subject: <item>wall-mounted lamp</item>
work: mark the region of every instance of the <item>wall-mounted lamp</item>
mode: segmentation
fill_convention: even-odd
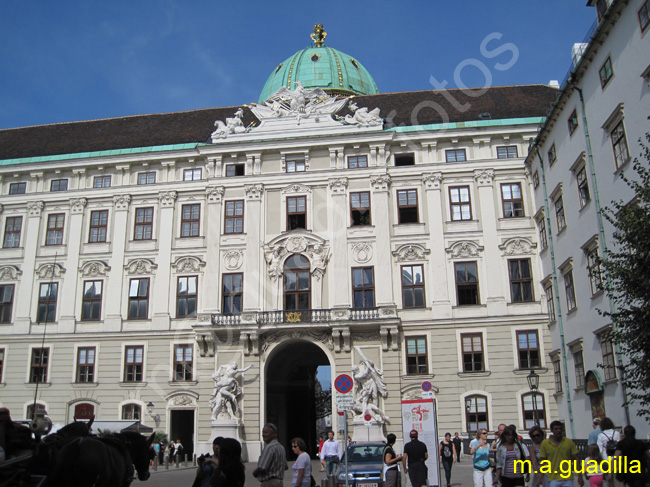
[[[154,414],[154,404],[150,401],[147,405],[147,411],[153,420],[157,423],[160,421],[160,415],[158,414]]]

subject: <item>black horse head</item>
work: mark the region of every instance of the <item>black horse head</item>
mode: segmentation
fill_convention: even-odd
[[[146,438],[139,433],[125,431],[120,434],[125,438],[127,447],[137,474],[139,480],[144,481],[148,479],[150,475],[149,468],[150,462],[155,454],[153,449],[151,447],[154,439],[155,433],[152,433],[149,438]]]

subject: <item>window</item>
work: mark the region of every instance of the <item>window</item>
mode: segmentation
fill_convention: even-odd
[[[531,392],[522,395],[522,409],[524,417],[525,430],[529,430],[537,423],[541,428],[546,429],[546,421],[545,410],[544,395],[539,393]]]
[[[79,347],[77,350],[77,358],[76,381],[78,383],[93,383],[94,381],[95,354],[96,350],[95,347]]]
[[[573,277],[572,270],[568,270],[564,275],[564,280],[566,296],[567,306],[568,312],[576,308],[576,301],[575,294]]]
[[[230,164],[226,165],[226,177],[230,177],[243,176],[245,175],[245,165],[243,164]]]
[[[502,159],[517,158],[518,156],[517,146],[513,145],[509,146],[497,146],[497,158]]]
[[[547,300],[547,307],[549,322],[552,323],[556,321],[556,317],[554,301],[554,297],[552,285],[548,285],[545,289]]]
[[[600,342],[601,347],[602,359],[603,360],[602,367],[604,372],[604,376],[605,380],[611,380],[616,379],[616,371],[615,358],[613,346],[610,340],[605,339]]]
[[[480,304],[479,297],[479,292],[477,272],[477,262],[462,262],[455,264],[455,268],[457,295],[457,300],[458,306],[469,305],[475,305]]]
[[[20,247],[20,241],[22,225],[22,217],[7,217],[5,221],[5,231],[3,243],[3,248],[16,248]]]
[[[530,260],[526,259],[508,260],[512,303],[523,302],[531,302],[534,300],[531,267]]]
[[[138,173],[138,185],[142,185],[153,184],[155,183],[155,179],[156,173],[154,172],[141,172],[143,173]]]
[[[415,165],[415,157],[414,153],[404,153],[402,154],[395,154],[394,159],[394,166],[406,166]]]
[[[603,288],[602,283],[602,278],[601,269],[600,265],[598,261],[597,248],[591,248],[585,252],[587,264],[587,268],[590,281],[591,296],[593,296],[600,292]]]
[[[58,290],[58,283],[42,283],[40,286],[37,319],[37,323],[50,322],[55,320],[57,300]]]
[[[91,214],[89,232],[89,243],[93,243],[106,242],[107,235],[108,215],[108,210],[101,210],[97,211],[92,211]]]
[[[10,183],[9,193],[10,195],[19,194],[25,194],[26,190],[26,182],[19,182],[15,183]]]
[[[174,345],[174,381],[192,381],[192,376],[193,363],[192,356],[193,346],[190,344]]]
[[[351,221],[352,226],[363,226],[372,224],[371,223],[370,193],[370,192],[350,193]]]
[[[552,361],[555,386],[555,393],[563,393],[562,381],[561,366],[559,355],[554,356]]]
[[[183,205],[181,213],[181,238],[193,237],[199,236],[200,224],[200,204],[192,204],[188,205]]]
[[[110,175],[108,176],[95,176],[93,180],[93,188],[101,188],[110,187],[111,185],[111,177]]]
[[[0,323],[11,323],[13,303],[14,290],[15,288],[13,284],[2,284],[0,287]]]
[[[5,350],[4,348],[0,348],[0,383],[4,382],[3,381],[4,359],[5,357]]]
[[[520,369],[529,369],[538,368],[541,366],[540,357],[540,351],[537,331],[533,330],[517,331],[517,344]]]
[[[582,167],[576,174],[576,178],[579,195],[580,208],[583,208],[590,200],[590,196],[587,178],[586,173],[586,167]]]
[[[539,174],[538,170],[535,170],[533,174],[533,179],[534,189],[537,189],[540,183]]]
[[[578,111],[574,110],[569,117],[567,121],[570,135],[572,135],[575,131],[578,126],[578,121],[577,112]]]
[[[397,191],[398,205],[398,224],[419,223],[418,214],[418,205],[417,190],[413,189],[411,190],[401,190]]]
[[[297,310],[310,309],[311,303],[310,274],[310,263],[306,258],[298,254],[294,254],[286,260],[284,267],[284,310]]]
[[[646,0],[638,12],[638,16],[640,27],[642,32],[646,30],[650,24],[650,0]]]
[[[484,429],[489,431],[488,413],[487,402],[487,397],[480,395],[473,395],[465,397],[467,432],[472,433]]]
[[[196,316],[197,304],[197,286],[198,276],[191,276],[189,277],[178,277],[177,286],[177,318]]]
[[[46,245],[62,245],[64,225],[65,214],[52,214],[48,216],[48,220],[46,238]]]
[[[236,233],[243,233],[244,205],[244,200],[237,200],[235,201],[227,201],[225,209],[225,234]]]
[[[599,21],[602,19],[606,12],[608,8],[608,0],[596,0],[595,3],[596,10],[597,14],[597,17]],[[592,2],[588,2],[588,6],[590,3]]]
[[[88,321],[97,321],[101,319],[101,308],[102,296],[103,282],[100,280],[96,281],[84,281],[84,289],[82,303],[82,314],[81,319]]]
[[[421,265],[411,265],[407,266],[402,266],[402,278],[403,308],[420,308],[425,306],[425,292],[423,266]]]
[[[50,191],[53,192],[62,191],[66,191],[68,188],[68,180],[66,179],[59,179],[55,180],[51,181]]]
[[[549,165],[551,166],[555,163],[557,159],[556,150],[555,144],[552,144],[548,152]]]
[[[609,56],[600,69],[599,72],[601,84],[601,87],[605,87],[613,76],[613,73],[611,59]]]
[[[241,313],[243,308],[243,273],[234,273],[232,274],[224,274],[222,280],[223,280],[222,297],[222,313],[228,315]]]
[[[375,306],[374,293],[374,267],[364,267],[360,268],[352,268],[353,292],[353,307],[359,309],[368,308],[372,308]]]
[[[347,161],[348,159],[348,168],[363,168],[368,167],[367,159],[367,155],[362,155],[360,156],[348,156]]]
[[[502,200],[503,206],[504,218],[524,217],[524,212],[523,201],[521,187],[520,183],[508,183],[501,185]]]
[[[306,196],[300,196],[298,197],[287,197],[287,230],[306,229]]]
[[[184,169],[183,174],[183,180],[186,181],[192,181],[201,180],[201,169],[199,168],[193,168],[191,169]]]
[[[626,163],[630,159],[625,131],[622,119],[611,132],[611,139],[616,167],[617,169]]]
[[[576,388],[580,388],[584,387],[584,379],[585,375],[583,353],[582,349],[581,349],[574,352],[573,355],[575,372],[576,384]]]
[[[453,149],[451,150],[446,150],[445,152],[446,158],[446,162],[461,162],[466,161],[466,153],[465,149]]]
[[[142,382],[143,378],[143,366],[144,346],[126,346],[125,349],[124,376],[124,382]]]
[[[149,282],[149,278],[142,278],[138,279],[131,279],[129,287],[129,306],[128,319],[132,320],[147,319],[148,315]]]
[[[141,406],[137,404],[127,404],[122,407],[122,420],[141,420]]]
[[[562,194],[555,199],[554,203],[556,216],[556,220],[559,234],[567,225],[566,224]]]
[[[41,412],[46,413],[46,406],[40,403],[36,403],[35,406],[33,402],[27,406],[26,411],[26,418],[33,419],[35,414],[35,410],[36,408],[36,412]]]
[[[474,372],[480,372],[484,371],[484,361],[482,341],[482,333],[473,333],[471,334],[461,334],[461,338],[463,359],[463,372],[469,373]]]
[[[34,348],[33,347],[31,357],[30,376],[29,383],[43,383],[47,381],[48,375],[49,352],[49,348]]]
[[[135,215],[134,240],[152,240],[153,218],[153,214],[154,210],[152,206],[145,208],[137,208]]]
[[[539,236],[541,248],[542,250],[547,248],[548,244],[547,236],[546,231],[546,220],[544,215],[542,215],[537,221],[539,232]]]
[[[418,336],[414,337],[406,337],[406,344],[407,375],[428,374],[427,345],[425,336]]]
[[[469,186],[461,186],[459,187],[449,187],[450,199],[450,204],[451,220],[454,221],[472,220],[472,217],[470,195],[470,190]]]
[[[286,172],[288,173],[301,172],[305,172],[306,168],[306,165],[304,160],[288,160],[286,163]]]

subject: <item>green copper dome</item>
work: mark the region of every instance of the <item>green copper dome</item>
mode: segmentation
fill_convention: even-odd
[[[372,77],[359,61],[338,50],[322,45],[326,33],[322,31],[322,25],[315,28],[318,37],[311,35],[316,45],[299,51],[276,67],[268,78],[259,98],[259,102],[262,103],[283,86],[291,90],[295,89],[295,82],[300,81],[306,89],[320,88],[330,94],[357,95],[375,94],[380,93]],[[316,29],[320,27],[320,31]]]

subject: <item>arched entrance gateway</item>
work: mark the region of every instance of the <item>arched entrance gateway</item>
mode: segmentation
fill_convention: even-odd
[[[280,344],[272,350],[266,362],[265,383],[265,422],[272,422],[278,426],[278,441],[286,446],[293,437],[300,437],[305,440],[310,454],[315,454],[318,435],[325,424],[331,425],[331,384],[321,384],[317,377],[328,371],[330,362],[325,352],[318,346],[308,340],[300,339],[291,339]],[[327,372],[327,378],[323,382],[330,379]]]

